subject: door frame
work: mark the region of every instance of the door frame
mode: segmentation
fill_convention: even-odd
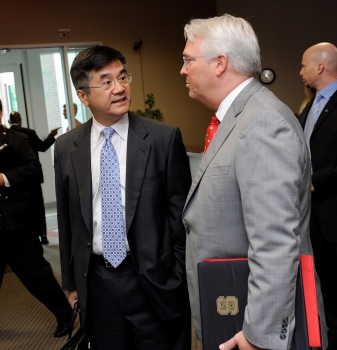
[[[75,114],[73,108],[67,107],[73,105],[73,101],[71,93],[71,87],[70,74],[65,73],[70,71],[67,56],[69,48],[73,49],[76,48],[84,48],[97,45],[102,45],[102,41],[95,41],[93,42],[75,42],[59,43],[37,44],[29,44],[7,45],[1,45],[2,47],[10,50],[13,49],[25,50],[26,49],[49,48],[59,48],[61,53],[61,60],[63,67],[63,72],[64,76],[66,101],[67,115],[70,116],[69,120],[71,129],[76,126],[75,118]],[[28,108],[26,101],[27,101],[24,81],[28,82],[29,77],[21,66],[21,72],[23,91],[25,103],[26,113],[27,126],[29,127]]]
[[[26,97],[23,78],[22,65],[21,63],[7,63],[5,64],[0,64],[0,73],[4,73],[11,72],[14,74],[15,87],[17,100],[18,104],[20,107],[20,114],[22,118],[23,122],[23,124],[27,124],[28,128],[29,126],[28,113],[27,108]],[[6,124],[9,120],[5,119]],[[7,118],[9,117],[7,116],[4,117]]]

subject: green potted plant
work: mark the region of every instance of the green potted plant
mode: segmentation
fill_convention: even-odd
[[[160,121],[164,121],[163,113],[159,110],[161,109],[153,109],[155,102],[154,94],[151,93],[146,95],[145,105],[147,106],[145,109],[145,111],[143,111],[139,109],[132,112],[138,115],[143,117],[152,119]]]

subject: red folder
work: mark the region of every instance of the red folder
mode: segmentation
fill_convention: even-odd
[[[302,271],[303,291],[305,304],[306,318],[307,322],[308,334],[309,345],[312,347],[321,347],[321,340],[319,319],[318,312],[318,307],[316,291],[315,271],[313,257],[309,255],[304,256],[300,256],[301,267]]]
[[[247,258],[226,258],[222,259],[208,259],[198,264],[199,286],[203,344],[203,350],[218,348],[215,347],[231,338],[242,329],[244,310],[247,300],[249,267]],[[296,320],[296,324],[293,337],[292,350],[305,350],[311,347],[321,347],[321,341],[315,278],[315,272],[314,268],[313,257],[309,256],[301,256],[296,289],[295,314]],[[238,302],[238,306],[241,311],[236,315],[229,318],[220,316],[216,309],[215,300],[220,295],[239,295]],[[222,283],[225,280],[231,283]]]

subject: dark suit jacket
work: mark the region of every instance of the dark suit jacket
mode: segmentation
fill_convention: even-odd
[[[12,130],[23,133],[27,135],[29,139],[29,142],[37,156],[39,158],[38,152],[44,152],[48,149],[53,145],[55,141],[55,137],[51,134],[49,134],[45,140],[41,140],[33,129],[22,127],[18,125],[12,125],[11,128]]]
[[[337,243],[337,236],[336,232],[337,226],[337,90],[331,97],[321,113],[314,128],[310,141],[310,147],[313,170],[312,181],[315,191],[313,195],[313,205],[320,208],[315,208],[315,212],[318,212],[324,237],[331,242]],[[304,129],[307,116],[313,102],[312,99],[301,113],[299,120]]]
[[[127,150],[126,181],[126,231],[132,257],[142,283],[156,311],[164,321],[171,321],[180,316],[188,304],[185,270],[185,232],[182,222],[181,214],[191,181],[188,160],[179,129],[165,124],[137,116],[129,112],[129,126]],[[82,320],[84,325],[87,306],[87,275],[92,248],[93,229],[92,208],[92,192],[90,138],[92,119],[84,124],[58,138],[55,144],[55,170],[62,279],[63,289],[68,290],[77,289],[78,293]]]
[[[35,223],[33,217],[29,191],[31,184],[40,183],[42,179],[42,172],[41,165],[30,145],[26,136],[11,130],[6,129],[0,125],[0,147],[6,145],[0,152],[0,172],[6,176],[11,186],[7,188],[4,186],[0,187],[0,225],[5,231],[24,230],[30,229]]]

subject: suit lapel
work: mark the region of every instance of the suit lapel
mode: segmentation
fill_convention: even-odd
[[[326,105],[324,107],[321,113],[318,118],[312,133],[316,133],[315,132],[326,119],[330,114],[333,110],[335,110],[337,102],[337,90],[330,98]]]
[[[88,230],[92,234],[92,191],[91,168],[91,131],[92,119],[90,119],[81,129],[82,132],[74,139],[74,143],[76,147],[70,154],[71,160],[74,170],[78,187],[80,202],[81,211],[83,218]]]
[[[236,98],[233,103],[229,108],[224,117],[211,143],[208,148],[206,154],[202,156],[201,162],[192,183],[192,185],[187,198],[184,210],[185,210],[188,204],[199,184],[205,172],[209,166],[211,162],[227,139],[231,132],[234,128],[236,124],[236,117],[241,113],[245,106],[249,98],[257,91],[261,89],[261,85],[254,79],[244,88]]]
[[[337,90],[331,97],[327,103],[324,107],[321,113],[318,118],[312,133],[314,133],[326,119],[331,113],[332,111],[336,109],[337,101]],[[306,121],[308,115],[314,100],[314,97],[307,105],[303,110],[302,112],[299,120],[302,127],[304,129]]]
[[[304,108],[302,112],[301,113],[299,120],[300,124],[302,127],[303,130],[304,128],[308,114],[308,112],[310,109],[312,105],[313,101],[313,98]]]
[[[202,156],[201,161],[194,178],[187,198],[185,208],[187,204],[198,186],[203,176],[209,165],[235,126],[236,122],[233,108],[231,106],[225,116],[223,120],[220,124],[217,131],[214,136],[207,150],[206,154]]]
[[[134,217],[138,202],[146,170],[151,147],[149,143],[145,141],[145,138],[148,133],[143,124],[140,118],[129,112],[129,126],[127,146],[126,184],[126,206],[125,210],[126,220],[126,232],[128,233],[130,227]]]

